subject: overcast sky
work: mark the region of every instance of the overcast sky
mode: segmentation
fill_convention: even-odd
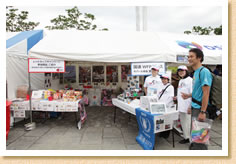
[[[158,7],[152,6],[147,8],[147,31],[165,32],[182,33],[186,30],[191,30],[193,26],[198,25],[205,27],[211,26],[212,27],[219,27],[222,23],[222,7],[211,7],[207,6],[197,7],[162,7],[164,6]],[[136,31],[136,22],[135,7],[86,7],[78,7],[81,13],[90,13],[94,15],[96,19],[94,22],[98,27],[98,29],[107,28],[111,31]],[[21,11],[23,10],[29,12],[29,20],[37,22],[41,22],[37,29],[41,29],[48,25],[51,25],[50,20],[56,17],[60,14],[62,15],[66,15],[65,9],[69,9],[74,6],[61,7],[63,6],[55,7],[32,7],[28,6],[26,7],[22,7],[14,6]]]

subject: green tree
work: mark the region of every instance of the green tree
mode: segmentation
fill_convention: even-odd
[[[215,35],[222,35],[222,25],[219,26],[221,27],[212,28],[211,26],[207,27],[195,26],[193,26],[192,31],[186,30],[188,31],[184,31],[184,34],[190,34],[194,33],[192,34],[203,35],[208,35],[213,31]]]
[[[95,30],[97,29],[97,25],[93,24],[94,19],[95,21],[95,16],[92,14],[86,13],[82,14],[76,6],[71,9],[67,9],[66,8],[67,16],[63,15],[59,15],[59,16],[51,20],[51,23],[55,24],[52,26],[46,26],[47,29],[52,30],[56,29],[57,30],[67,30],[71,29],[82,30]],[[106,28],[102,29],[100,30],[109,30]]]
[[[6,9],[7,9],[6,16],[6,31],[9,32],[14,32],[27,31],[32,30],[39,25],[39,22],[26,21],[28,18],[28,14],[30,14],[26,11],[21,11],[19,14],[18,9],[17,9],[11,6],[7,6]]]
[[[222,25],[220,25],[220,27],[214,29],[214,34],[218,35],[222,35]]]

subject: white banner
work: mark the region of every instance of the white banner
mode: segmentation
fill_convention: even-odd
[[[28,72],[31,73],[64,73],[65,71],[65,61],[61,60],[44,59],[39,59],[29,58],[28,61]]]
[[[165,64],[164,62],[162,63],[132,63],[131,66],[131,72],[132,76],[143,76],[150,75],[151,73],[151,67],[154,66],[158,67],[159,69],[159,74],[163,74],[165,71]]]

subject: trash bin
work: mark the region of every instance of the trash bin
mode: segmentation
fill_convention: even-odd
[[[6,101],[6,139],[8,139],[8,134],[10,130],[10,106],[12,102],[10,101]]]

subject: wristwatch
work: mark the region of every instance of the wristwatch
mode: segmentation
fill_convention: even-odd
[[[199,111],[203,114],[206,114],[206,111],[201,111],[203,110]]]

